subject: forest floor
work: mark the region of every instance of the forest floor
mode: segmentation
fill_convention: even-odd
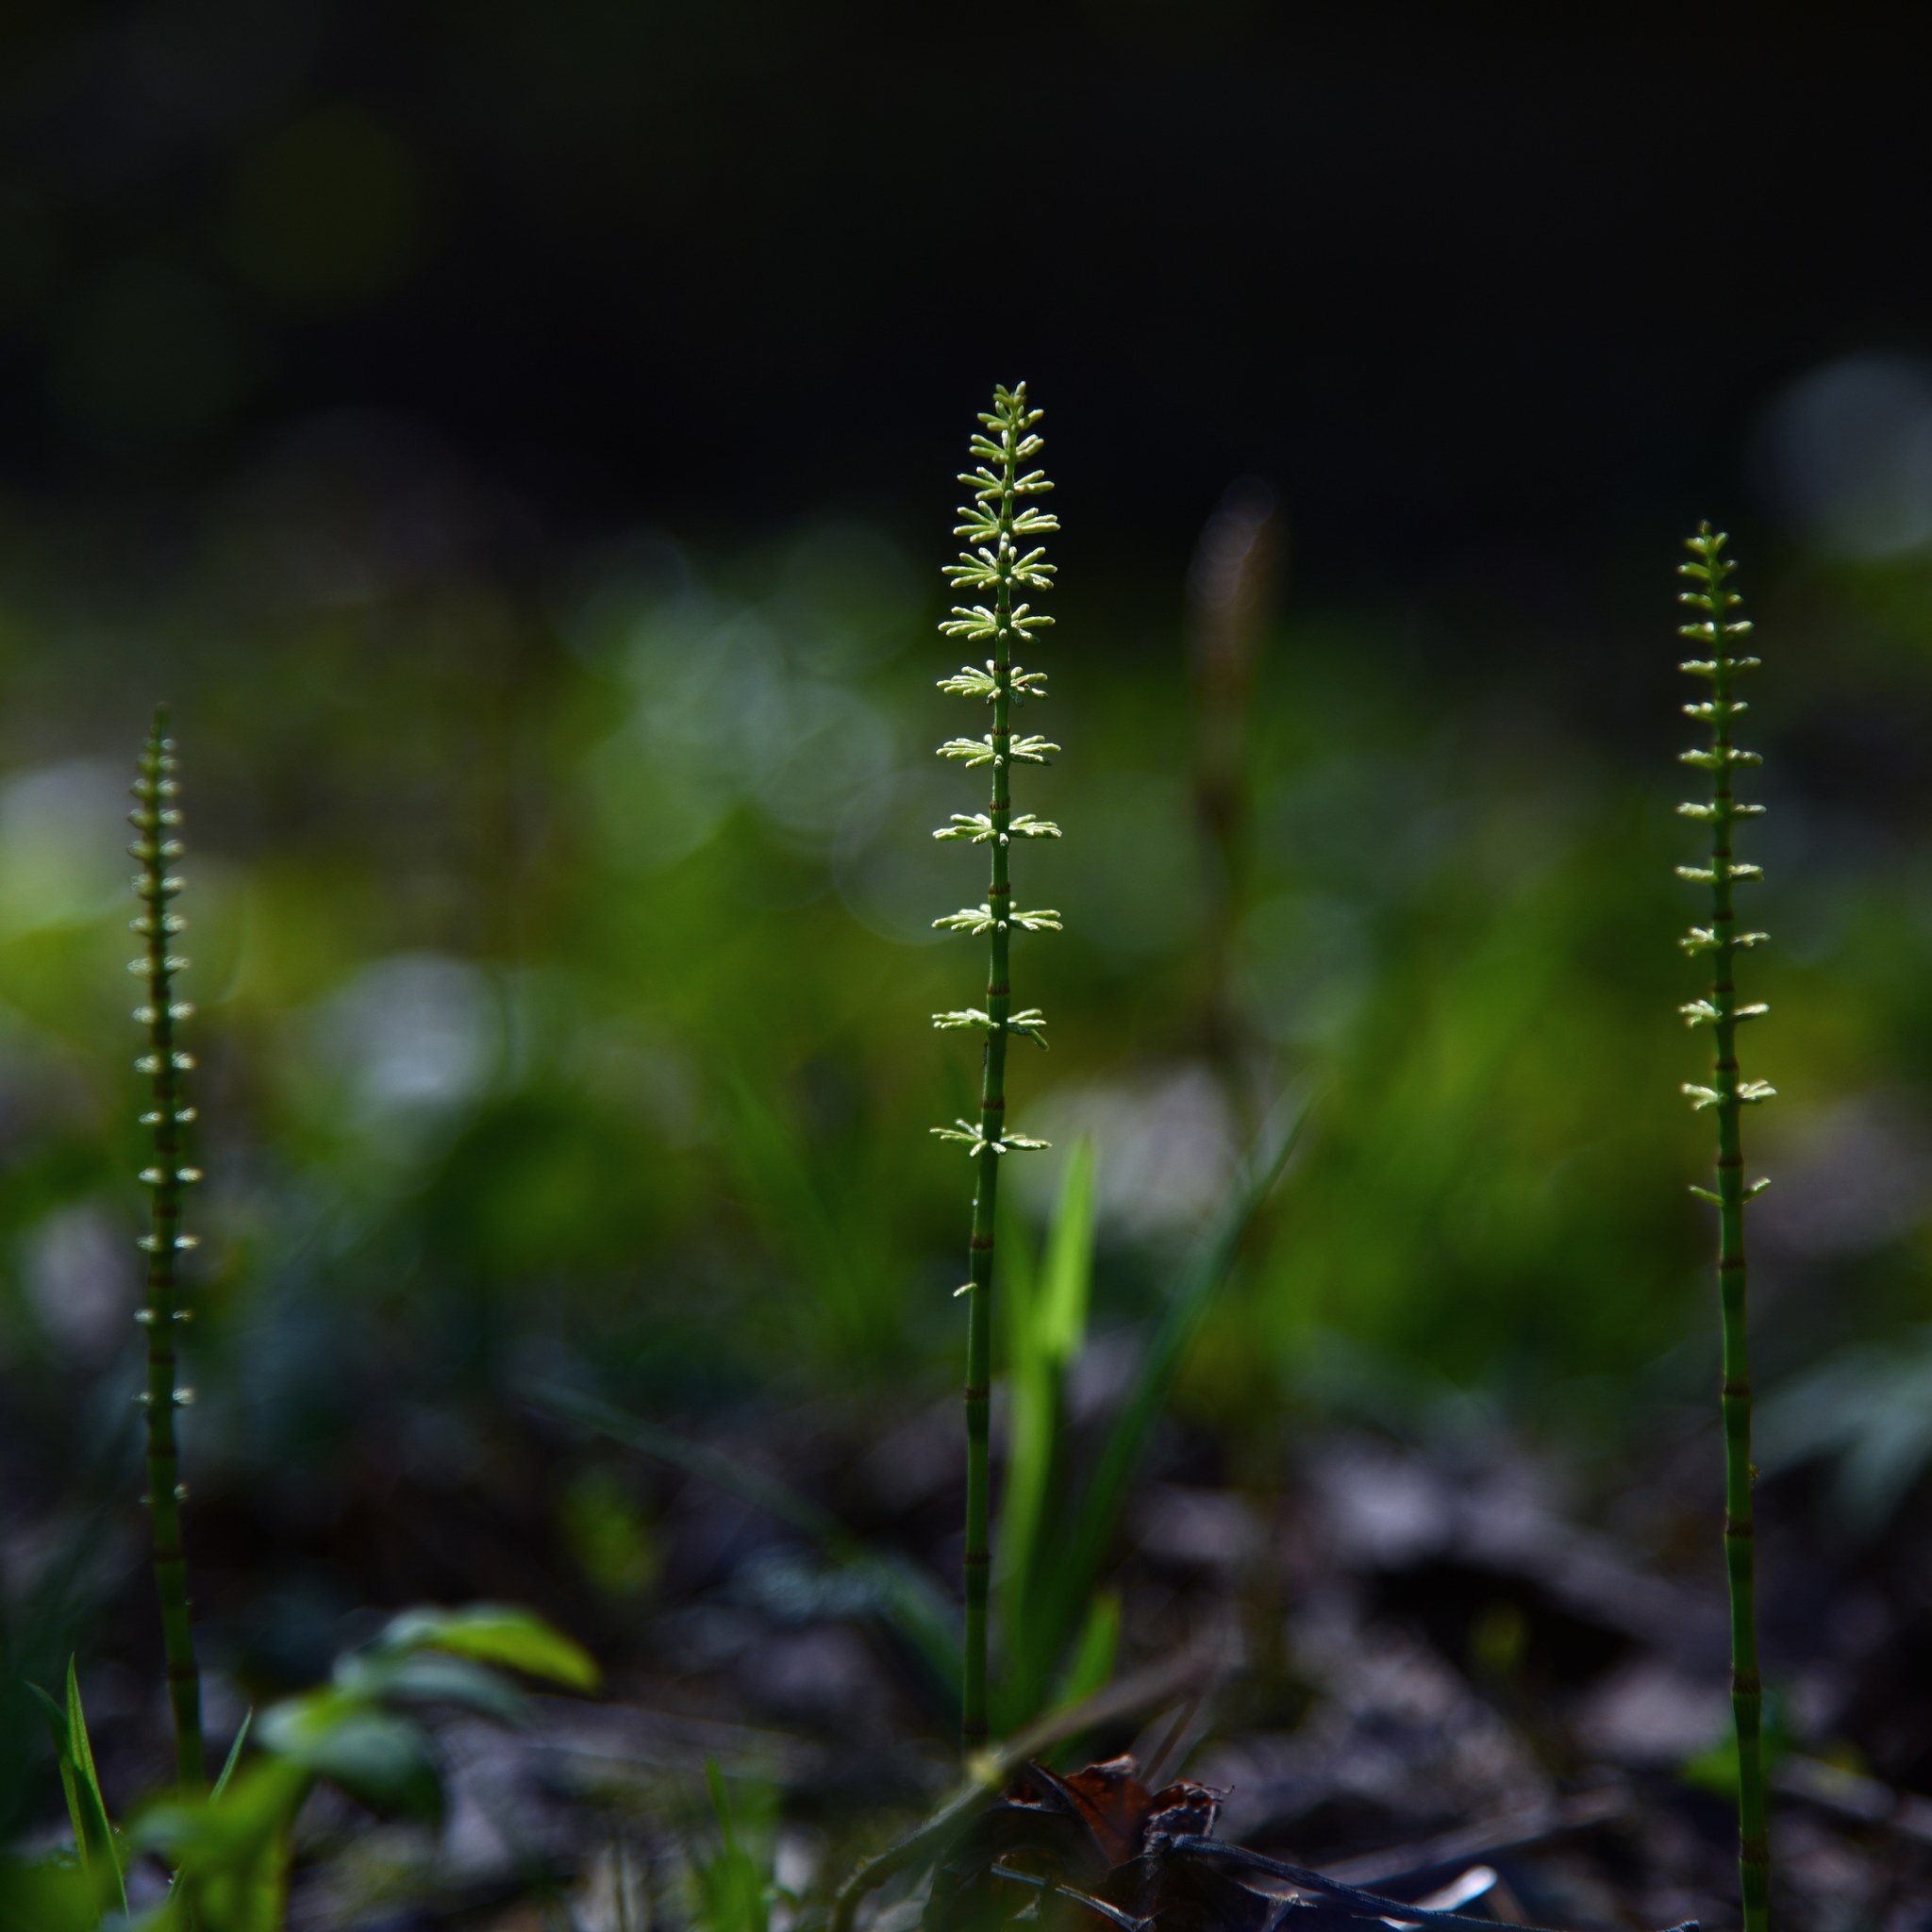
[[[1150,1775],[1189,1777],[1225,1791],[1220,1837],[1410,1901],[1453,1891],[1499,1921],[1576,1929],[1735,1924],[1734,1817],[1724,1795],[1727,1645],[1706,1437],[1667,1447],[1615,1497],[1587,1499],[1558,1465],[1502,1438],[1431,1456],[1347,1427],[1302,1434],[1267,1492],[1233,1481],[1213,1441],[1170,1425],[1138,1493],[1121,1583],[1126,1670],[1190,1657],[1197,1690],[1101,1728],[1061,1765],[1133,1751]],[[881,1848],[945,1794],[956,1770],[938,1707],[913,1657],[871,1615],[858,1579],[739,1493],[662,1463],[611,1461],[655,1512],[654,1575],[631,1601],[591,1591],[558,1555],[541,1472],[582,1447],[555,1418],[525,1414],[518,1451],[531,1480],[462,1500],[402,1474],[376,1444],[348,1465],[335,1507],[311,1516],[308,1546],[275,1559],[348,1576],[365,1602],[481,1596],[527,1600],[590,1641],[609,1672],[601,1701],[541,1698],[521,1732],[451,1716],[437,1723],[451,1800],[442,1831],[376,1822],[325,1791],[310,1802],[291,1925],[299,1932],[613,1932],[685,1920],[693,1851],[717,1839],[704,1773],[714,1762],[784,1890],[821,1904],[857,1857]],[[1803,1477],[1764,1486],[1765,1640],[1778,1742],[1774,1830],[1781,1924],[1813,1932],[1921,1932],[1931,1924],[1932,1565],[1915,1511],[1862,1550],[1837,1538],[1824,1487]],[[880,1435],[819,1409],[746,1416],[709,1446],[792,1487],[868,1538],[947,1573],[958,1564],[956,1414],[938,1404]],[[165,1744],[147,1701],[112,1696],[125,1670],[105,1676],[97,1740],[110,1793],[158,1783]],[[224,1613],[245,1623],[244,1552],[260,1557],[259,1527],[217,1498],[199,1524],[215,1652]],[[882,1890],[859,1923],[896,1932],[916,1918],[917,1894]],[[217,1666],[209,1689],[217,1731],[242,1698]],[[136,1574],[115,1624],[144,1614]],[[777,1932],[812,1912],[780,1901]]]

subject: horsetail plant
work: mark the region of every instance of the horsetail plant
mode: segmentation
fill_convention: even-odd
[[[939,757],[991,771],[988,811],[953,817],[934,837],[989,847],[990,878],[986,902],[935,921],[935,927],[988,938],[987,1006],[934,1015],[940,1030],[974,1029],[984,1035],[979,1118],[931,1131],[965,1147],[975,1171],[967,1281],[958,1291],[969,1302],[965,1405],[967,1473],[961,1718],[962,1749],[970,1756],[985,1744],[988,1729],[988,1615],[991,1554],[990,1421],[992,1271],[998,1167],[1007,1152],[1041,1149],[1048,1143],[1012,1131],[1006,1124],[1005,1070],[1008,1037],[1018,1033],[1045,1047],[1043,1013],[1012,1006],[1009,962],[1011,930],[1060,929],[1056,910],[1014,910],[1008,859],[1013,840],[1060,837],[1058,826],[1012,809],[1010,779],[1016,764],[1041,764],[1059,747],[1041,737],[1013,732],[1013,711],[1026,700],[1045,697],[1045,674],[1024,670],[1013,658],[1016,646],[1052,622],[1015,598],[1016,590],[1047,591],[1055,572],[1039,546],[1022,551],[1021,541],[1058,530],[1058,520],[1027,501],[1053,488],[1041,470],[1022,468],[1044,444],[1033,428],[1041,416],[1021,385],[998,388],[969,446],[977,466],[958,477],[973,491],[954,533],[973,546],[943,571],[957,591],[991,591],[992,603],[955,608],[941,632],[991,648],[983,669],[969,665],[939,684],[941,691],[991,705],[991,729],[979,738],[954,738],[939,748]]]
[[[150,1081],[151,1105],[141,1121],[152,1133],[152,1162],[139,1176],[150,1192],[150,1226],[139,1243],[147,1256],[144,1301],[135,1318],[147,1331],[147,1384],[137,1399],[145,1411],[147,1492],[168,1686],[175,1727],[177,1782],[184,1795],[195,1795],[207,1787],[199,1679],[192,1638],[181,1506],[188,1492],[180,1480],[175,1410],[192,1402],[192,1391],[177,1383],[177,1335],[192,1314],[181,1303],[177,1257],[197,1243],[181,1226],[183,1190],[202,1177],[184,1158],[182,1130],[196,1115],[183,1095],[181,1076],[195,1064],[176,1044],[176,1025],[192,1008],[174,996],[175,974],[190,963],[170,950],[187,921],[170,908],[183,883],[168,868],[183,853],[174,741],[165,735],[165,713],[158,709],[140,758],[130,821],[137,835],[128,849],[142,868],[132,883],[142,908],[131,926],[144,941],[143,952],[128,968],[145,980],[146,999],[133,1016],[146,1030],[148,1049],[135,1065]]]
[[[1761,876],[1761,867],[1734,858],[1732,827],[1738,820],[1761,814],[1765,807],[1735,799],[1732,772],[1762,759],[1732,743],[1732,723],[1747,707],[1732,695],[1733,678],[1761,662],[1756,656],[1733,655],[1734,644],[1752,631],[1750,621],[1728,616],[1742,601],[1727,585],[1736,564],[1720,555],[1727,538],[1706,523],[1686,541],[1693,558],[1677,567],[1695,585],[1679,598],[1700,615],[1679,633],[1709,654],[1684,661],[1682,670],[1708,683],[1709,697],[1683,707],[1689,716],[1709,722],[1710,745],[1681,754],[1682,762],[1711,774],[1711,800],[1679,806],[1680,813],[1711,825],[1710,864],[1677,867],[1678,875],[1711,888],[1710,924],[1692,927],[1681,942],[1689,954],[1712,956],[1711,992],[1680,1008],[1690,1026],[1710,1025],[1714,1038],[1713,1085],[1685,1084],[1694,1108],[1714,1110],[1717,1125],[1716,1191],[1694,1186],[1691,1191],[1719,1209],[1718,1277],[1723,1326],[1722,1407],[1725,1459],[1724,1542],[1730,1607],[1731,1694],[1737,1745],[1740,1888],[1745,1932],[1767,1932],[1770,1868],[1757,1620],[1744,1205],[1770,1185],[1765,1179],[1744,1184],[1740,1122],[1743,1108],[1774,1097],[1765,1081],[1740,1079],[1735,1041],[1738,1026],[1767,1012],[1764,1003],[1739,1004],[1735,981],[1735,956],[1767,940],[1764,932],[1737,931],[1733,884]]]

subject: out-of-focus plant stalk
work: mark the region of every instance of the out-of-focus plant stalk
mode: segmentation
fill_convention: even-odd
[[[1769,1923],[1770,1861],[1757,1613],[1744,1208],[1768,1183],[1744,1184],[1740,1124],[1743,1108],[1774,1096],[1767,1082],[1740,1078],[1736,1030],[1767,1010],[1763,1004],[1739,1004],[1735,980],[1736,955],[1765,941],[1765,933],[1737,931],[1733,885],[1761,876],[1761,868],[1734,858],[1734,824],[1765,809],[1734,798],[1732,772],[1762,761],[1733,743],[1732,723],[1747,707],[1732,695],[1734,677],[1761,660],[1733,654],[1733,645],[1753,628],[1748,621],[1730,617],[1742,599],[1725,586],[1737,565],[1720,555],[1727,538],[1706,524],[1687,542],[1694,559],[1677,568],[1695,584],[1679,598],[1702,615],[1679,633],[1708,653],[1681,666],[1709,685],[1709,697],[1683,708],[1710,725],[1709,748],[1685,752],[1683,761],[1711,774],[1711,800],[1681,806],[1679,811],[1711,825],[1711,856],[1707,867],[1680,866],[1679,875],[1710,886],[1711,924],[1692,927],[1682,942],[1690,954],[1709,954],[1713,969],[1710,994],[1680,1008],[1690,1026],[1710,1025],[1715,1041],[1712,1085],[1685,1085],[1695,1108],[1713,1109],[1717,1124],[1716,1190],[1692,1190],[1719,1209],[1718,1275],[1723,1332],[1721,1397],[1725,1457],[1724,1544],[1730,1606],[1731,1696],[1737,1745],[1740,1888],[1745,1932],[1766,1932]]]
[[[961,1718],[962,1749],[970,1757],[987,1741],[991,1540],[990,1420],[992,1271],[999,1158],[1047,1144],[1006,1126],[1005,1070],[1008,1037],[1018,1032],[1044,1046],[1043,1013],[1013,1008],[1009,969],[1010,931],[1059,928],[1057,911],[1013,909],[1008,858],[1013,839],[1059,837],[1058,826],[1011,809],[1010,778],[1015,763],[1042,763],[1058,745],[1011,730],[1012,711],[1028,697],[1044,697],[1044,674],[1025,672],[1013,658],[1016,644],[1052,622],[1015,600],[1015,589],[1050,590],[1054,568],[1038,546],[1023,554],[1019,540],[1058,529],[1057,520],[1025,501],[1052,488],[1042,472],[1021,467],[1043,446],[1023,384],[999,389],[969,447],[977,466],[959,477],[974,492],[954,533],[974,546],[944,571],[957,591],[991,591],[991,605],[956,608],[941,631],[991,648],[983,670],[968,665],[939,688],[991,705],[991,728],[984,737],[953,739],[938,754],[971,767],[991,766],[991,796],[986,813],[957,814],[934,837],[988,845],[991,864],[987,902],[934,922],[941,928],[985,936],[989,941],[986,1007],[934,1015],[937,1028],[979,1030],[984,1036],[979,1119],[931,1131],[966,1146],[975,1174],[966,1284],[969,1321],[965,1402],[967,1461]]]
[[[193,1066],[192,1057],[177,1049],[175,1026],[192,1009],[174,996],[174,975],[189,963],[170,949],[187,922],[169,908],[182,886],[168,867],[183,854],[173,741],[165,736],[165,714],[158,711],[140,758],[130,822],[137,834],[128,850],[141,865],[133,885],[142,909],[132,924],[144,941],[143,954],[129,966],[145,979],[146,1002],[134,1015],[146,1031],[149,1050],[135,1064],[150,1079],[151,1104],[142,1122],[152,1130],[152,1163],[140,1175],[151,1197],[149,1232],[140,1241],[147,1257],[144,1301],[136,1317],[147,1333],[147,1378],[140,1401],[145,1412],[147,1491],[169,1695],[175,1725],[177,1784],[191,1796],[206,1789],[206,1766],[181,1507],[188,1491],[180,1479],[175,1411],[191,1401],[192,1391],[177,1384],[177,1334],[190,1316],[181,1304],[176,1258],[196,1242],[182,1227],[182,1193],[201,1174],[184,1161],[182,1129],[195,1115],[184,1099],[180,1075]]]
[[[1258,1124],[1255,1041],[1236,982],[1235,943],[1249,897],[1253,819],[1248,725],[1250,700],[1263,655],[1283,549],[1274,491],[1259,478],[1232,484],[1201,531],[1188,579],[1188,646],[1195,695],[1194,808],[1205,854],[1207,913],[1203,924],[1202,1042],[1226,1094],[1240,1144],[1249,1144]]]

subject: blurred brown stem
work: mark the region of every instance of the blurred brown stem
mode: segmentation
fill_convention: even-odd
[[[1188,646],[1195,697],[1194,811],[1204,848],[1207,904],[1204,916],[1201,1033],[1205,1052],[1218,1073],[1232,1113],[1236,1138],[1244,1144],[1253,1139],[1259,1113],[1253,1067],[1257,1048],[1238,987],[1234,955],[1249,894],[1253,817],[1247,714],[1277,590],[1283,545],[1274,491],[1265,481],[1250,478],[1232,483],[1203,528],[1188,579]]]

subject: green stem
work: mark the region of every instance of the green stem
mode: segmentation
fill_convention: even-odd
[[[1024,697],[1043,695],[1043,676],[1014,664],[1014,644],[1052,622],[1014,600],[1015,585],[1050,589],[1054,571],[1038,547],[1022,556],[1015,540],[1058,529],[1057,519],[1019,501],[1052,489],[1041,471],[1021,472],[1020,465],[1043,445],[1030,430],[1042,412],[1027,408],[1025,384],[999,389],[969,447],[979,466],[962,476],[974,500],[961,507],[956,533],[974,545],[942,572],[958,589],[992,590],[992,605],[955,606],[941,632],[991,646],[983,670],[971,664],[939,684],[941,691],[992,704],[992,726],[982,738],[957,738],[939,747],[939,756],[992,767],[990,809],[982,814],[957,814],[934,834],[941,841],[965,839],[991,846],[988,901],[933,922],[937,927],[989,936],[987,1007],[933,1015],[939,1029],[975,1028],[985,1032],[979,1118],[932,1131],[945,1141],[967,1143],[975,1176],[966,1294],[969,1306],[965,1412],[968,1454],[964,1569],[965,1624],[960,1678],[962,1747],[970,1759],[988,1736],[991,1533],[990,1409],[991,1360],[991,1300],[999,1162],[1009,1152],[1042,1148],[1048,1143],[1008,1129],[1005,1084],[1008,1034],[1020,1030],[1043,1046],[1044,1014],[1013,1010],[1009,980],[1010,929],[1058,929],[1059,916],[1049,908],[1020,911],[1012,903],[1008,848],[1013,838],[1059,837],[1058,827],[1010,808],[1010,773],[1015,762],[1041,762],[1057,747],[1037,734],[1013,735],[1011,715]]]
[[[1005,1074],[1011,997],[1009,978],[1011,887],[1009,872],[1011,664],[1011,577],[1016,430],[1006,431],[996,552],[1004,567],[996,586],[993,682],[989,907],[994,918],[989,935],[989,958],[979,1125],[983,1147],[976,1157],[969,1257],[968,1337],[965,1405],[967,1482],[963,1591],[965,1614],[961,1704],[961,1748],[969,1757],[987,1742],[991,1545],[990,1417],[993,1253],[999,1163],[1005,1123]]]
[[[1735,565],[1718,556],[1724,539],[1706,525],[1690,546],[1709,570],[1707,588],[1686,598],[1709,612],[1707,626],[1690,626],[1686,635],[1709,638],[1711,794],[1710,924],[1707,946],[1714,966],[1707,1018],[1714,1033],[1714,1108],[1717,1123],[1716,1199],[1719,1221],[1717,1269],[1722,1325],[1721,1407],[1724,1432],[1725,1508],[1724,1537],[1730,1612],[1731,1699],[1738,1753],[1739,1862],[1744,1932],[1768,1932],[1770,1871],[1767,1790],[1762,1731],[1762,1692],[1757,1635],[1746,1262],[1741,1116],[1746,1100],[1765,1097],[1763,1088],[1742,1089],[1737,1048],[1737,1027],[1763,1008],[1740,1008],[1736,986],[1736,955],[1761,936],[1738,934],[1733,880],[1756,874],[1734,861],[1734,828],[1740,816],[1758,808],[1739,806],[1731,776],[1738,763],[1756,760],[1733,748],[1732,721],[1741,707],[1732,696],[1735,673],[1756,661],[1732,658],[1731,640],[1750,628],[1725,620],[1739,600],[1724,585]]]
[[[1712,998],[1719,1015],[1714,1026],[1718,1141],[1719,1239],[1717,1266],[1723,1325],[1722,1407],[1725,1466],[1724,1545],[1729,1593],[1732,1663],[1731,1696],[1739,1756],[1740,1869],[1745,1932],[1763,1932],[1767,1925],[1769,1860],[1761,1721],[1762,1696],[1757,1644],[1749,1357],[1740,1105],[1736,1041],[1735,919],[1729,873],[1733,819],[1728,763],[1714,772],[1712,928],[1717,937]],[[1713,723],[1713,748],[1724,754],[1730,750],[1728,658],[1721,653],[1712,692],[1720,709]]]
[[[153,1163],[142,1176],[151,1191],[150,1231],[141,1243],[147,1255],[144,1302],[138,1317],[147,1331],[147,1379],[142,1401],[146,1416],[147,1504],[152,1523],[153,1560],[160,1608],[167,1682],[175,1726],[177,1783],[184,1795],[203,1791],[207,1783],[198,1674],[193,1644],[181,1503],[187,1492],[181,1482],[175,1414],[192,1392],[177,1386],[176,1335],[190,1315],[179,1304],[177,1256],[194,1242],[182,1229],[182,1189],[200,1175],[183,1163],[182,1126],[194,1117],[182,1093],[179,1074],[193,1063],[176,1048],[175,1025],[190,1009],[173,999],[173,974],[186,962],[170,954],[170,942],[185,923],[167,908],[180,886],[165,870],[182,848],[172,831],[180,822],[171,742],[164,735],[165,716],[158,711],[141,758],[131,821],[138,833],[130,851],[142,867],[135,888],[143,908],[134,926],[145,939],[144,955],[132,967],[144,975],[148,1002],[137,1016],[146,1026],[150,1050],[138,1065],[151,1078],[151,1106],[143,1120],[153,1130]]]

